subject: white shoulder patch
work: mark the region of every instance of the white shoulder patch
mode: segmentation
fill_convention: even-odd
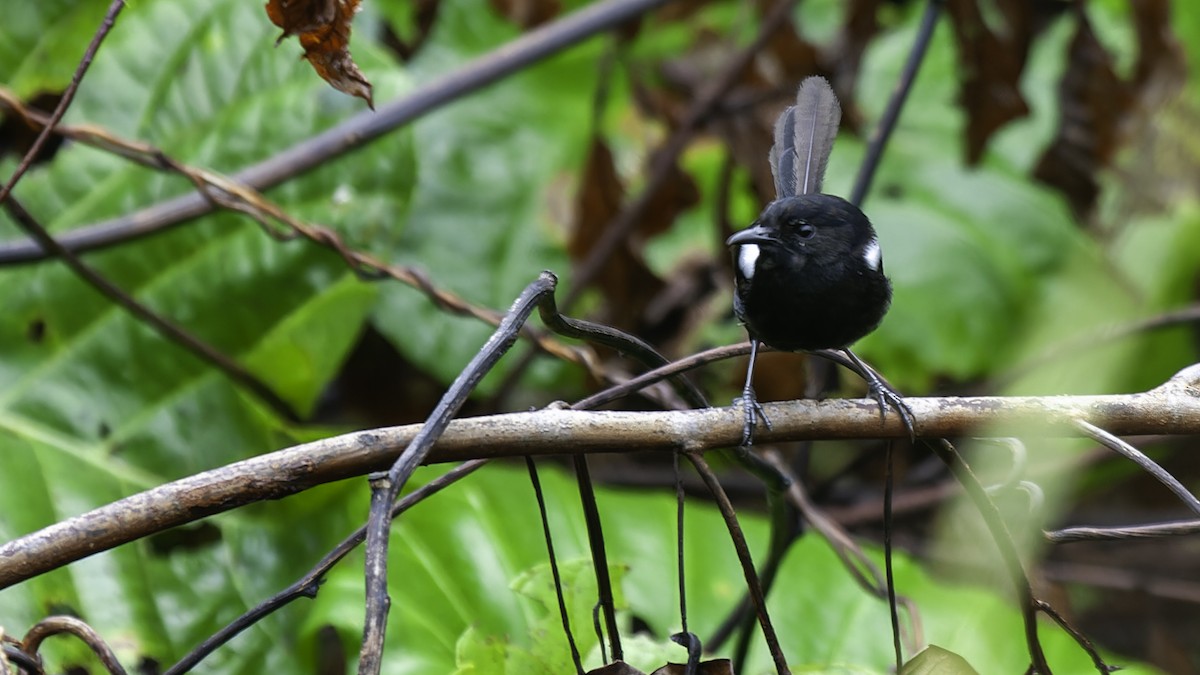
[[[879,270],[882,260],[880,247],[876,238],[872,238],[868,243],[864,249],[863,258],[867,265],[874,270]]]
[[[744,244],[739,247],[737,258],[738,266],[744,278],[748,280],[752,279],[756,268],[756,263],[760,253],[760,247],[756,244]]]

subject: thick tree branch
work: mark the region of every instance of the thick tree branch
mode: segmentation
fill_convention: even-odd
[[[48,527],[0,547],[0,589],[90,555],[148,535],[253,502],[280,498],[326,483],[388,468],[419,431],[419,424],[355,432],[262,455],[169,483]],[[646,412],[547,410],[462,419],[452,422],[427,459],[431,463],[525,455],[644,451],[673,451],[686,447],[711,449],[735,446],[741,438],[743,418],[740,406],[699,410]],[[929,438],[972,436],[1078,436],[1074,420],[1085,420],[1116,435],[1164,434],[1181,435],[1200,434],[1200,365],[1193,365],[1152,391],[1123,395],[1028,397],[906,398],[916,418],[916,435]],[[757,440],[762,443],[811,439],[904,437],[908,435],[897,415],[881,421],[873,399],[765,403],[774,426]]]

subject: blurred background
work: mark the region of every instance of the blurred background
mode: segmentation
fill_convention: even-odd
[[[804,0],[779,13],[770,2],[672,2],[479,89],[265,192],[292,217],[336,231],[347,247],[423,277],[473,307],[502,311],[543,268],[560,275],[559,308],[640,335],[673,359],[746,339],[732,315],[732,272],[724,238],[750,223],[774,195],[767,159],[774,121],[806,75],[826,76],[842,100],[843,120],[824,190],[848,196],[915,43],[927,5],[916,0]],[[895,293],[891,314],[855,350],[908,396],[1050,395],[1142,392],[1196,361],[1200,251],[1200,81],[1192,74],[1200,43],[1200,7],[1181,0],[948,0],[862,205],[878,231]],[[278,242],[242,214],[223,211],[86,254],[86,260],[128,292],[238,360],[292,407],[291,420],[111,305],[60,264],[3,257],[25,237],[7,213],[0,216],[0,530],[5,541],[137,491],[239,459],[347,430],[421,422],[493,327],[447,310],[410,284],[361,282],[336,253],[303,240]],[[148,144],[187,164],[232,174],[364,112],[364,103],[323,84],[254,1],[142,0],[127,7],[93,63],[64,121]],[[1050,546],[1040,543],[1043,528],[1148,524],[1188,518],[1187,508],[1133,466],[1087,440],[1026,438],[1021,446],[959,441],[987,483],[1036,483],[1038,497],[1019,487],[997,494],[1013,536],[1024,544],[1037,591],[1123,663],[1142,660],[1170,673],[1200,673],[1200,544],[1192,537]],[[352,481],[218,517],[168,538],[137,543],[0,592],[0,626],[16,635],[51,610],[83,615],[151,673],[306,569],[365,515],[365,488]],[[501,467],[399,527],[393,587],[425,584],[426,601],[396,611],[392,672],[464,672],[464,643],[536,652],[538,614],[505,589],[544,559],[524,478]],[[589,6],[566,0],[363,0],[349,46],[381,109],[527,33]],[[913,587],[1007,595],[991,542],[948,475],[924,447],[898,447],[897,545],[912,558]],[[53,110],[105,10],[98,2],[46,0],[8,9],[0,34],[0,175],[9,176],[36,134],[10,102]],[[595,461],[625,583],[630,626],[658,639],[679,619],[671,615],[670,457],[613,454]],[[57,235],[117,221],[193,188],[189,182],[79,142],[54,140],[13,193]],[[362,560],[340,567],[313,607],[290,608],[216,657],[213,672],[341,672],[358,647]],[[820,507],[869,545],[881,536],[882,445],[840,442],[780,446]],[[605,385],[583,368],[520,343],[485,381],[463,414],[511,411],[577,399]],[[953,628],[967,602],[951,593],[923,605],[929,642],[955,642],[981,673],[1023,669],[1019,627],[993,645],[954,633],[987,633],[995,623]],[[764,354],[755,383],[761,400],[864,395],[863,385],[801,354]],[[797,663],[849,663],[883,672],[890,645],[852,620],[824,618],[825,639],[792,637]],[[737,598],[739,576],[726,550],[695,573],[697,624],[712,629]],[[1127,439],[1192,488],[1200,475],[1191,437]],[[549,478],[566,558],[586,550],[569,483]],[[834,605],[795,553],[787,593],[816,593],[802,611],[780,598],[778,613],[810,618]],[[745,361],[713,364],[692,375],[717,406],[740,392]],[[727,487],[750,522],[764,509],[761,484],[726,466]],[[719,526],[706,514],[690,548],[728,547]],[[603,372],[616,380],[639,371],[619,354],[596,350]],[[661,397],[623,399],[612,408],[656,409]],[[865,599],[872,629],[886,631],[886,615]],[[855,592],[832,559],[819,572]],[[698,479],[687,476],[688,494],[706,500]],[[63,667],[86,658],[64,647]],[[761,547],[764,524],[748,526]],[[413,651],[413,631],[430,639]]]

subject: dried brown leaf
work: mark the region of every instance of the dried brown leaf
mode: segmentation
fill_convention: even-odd
[[[372,87],[350,56],[349,47],[352,19],[359,9],[361,0],[269,0],[265,6],[269,19],[284,31],[275,44],[292,35],[296,35],[305,51],[303,58],[309,61],[320,77],[336,89],[344,93],[361,98],[373,109]]]
[[[1153,91],[1163,83],[1177,80],[1183,70],[1183,58],[1169,26],[1169,7],[1161,0],[1152,0],[1131,5],[1138,42],[1138,58],[1130,78],[1122,79],[1115,69],[1115,59],[1098,39],[1085,12],[1077,12],[1077,27],[1068,50],[1068,66],[1059,87],[1060,117],[1056,137],[1043,154],[1035,170],[1035,177],[1063,191],[1078,216],[1086,217],[1099,195],[1098,171],[1110,165],[1118,149],[1126,142],[1139,108],[1139,99],[1156,96]]]
[[[995,30],[986,22],[976,0],[951,0],[947,6],[953,25],[963,73],[960,101],[967,114],[966,144],[968,164],[979,163],[989,138],[1007,123],[1029,114],[1029,108],[1018,87],[1028,54],[1033,30],[1033,10],[1028,0],[1004,0],[997,3],[1005,25]]]
[[[593,139],[577,196],[574,223],[568,245],[568,254],[577,262],[584,259],[602,237],[607,226],[619,212],[624,198],[624,189],[615,168],[612,155],[606,143],[598,137]],[[639,248],[628,241],[618,246],[597,277],[596,286],[603,294],[610,314],[604,318],[606,322],[627,330],[635,330],[642,311],[651,298],[660,291],[664,283],[647,266]],[[651,221],[651,215],[659,211],[652,206],[639,226]],[[644,234],[638,226],[630,239],[644,240]]]

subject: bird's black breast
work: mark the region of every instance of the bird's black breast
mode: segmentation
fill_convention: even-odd
[[[815,284],[801,274],[785,274],[758,274],[750,284],[739,284],[735,296],[735,312],[752,336],[777,349],[788,351],[831,349],[846,347],[874,330],[882,320],[890,305],[891,285],[883,273],[847,275]]]
[[[732,246],[736,271],[735,313],[753,337],[777,349],[791,351],[845,348],[878,327],[891,303],[891,285],[882,270],[874,230],[864,213],[843,199],[828,195],[806,195],[773,202],[747,234],[730,239],[742,243]],[[746,245],[759,247],[752,263],[738,256]]]

